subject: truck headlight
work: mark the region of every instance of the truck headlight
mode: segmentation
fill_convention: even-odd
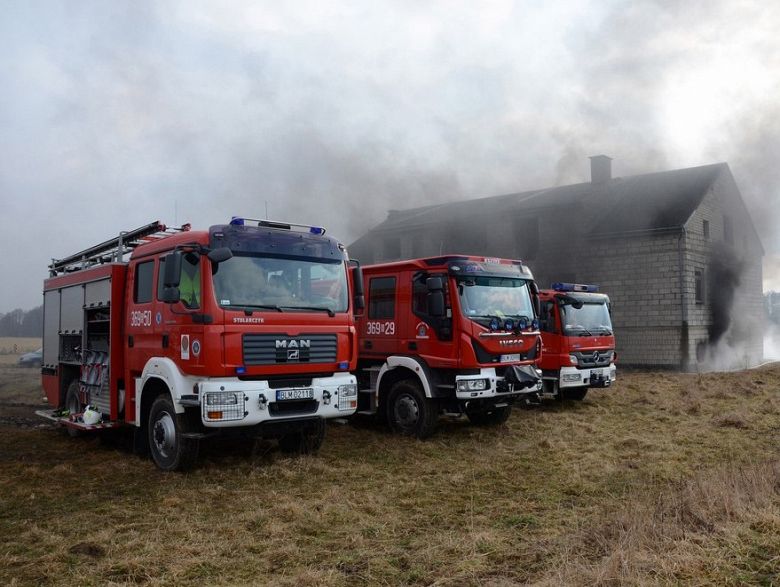
[[[563,374],[562,378],[564,382],[573,382],[580,381],[581,379],[581,374],[577,373],[573,374]]]
[[[357,395],[357,384],[346,384],[338,386],[338,390],[339,396],[353,396]]]
[[[238,399],[236,393],[232,392],[210,392],[205,394],[205,402],[207,406],[220,405],[238,405]]]
[[[357,384],[346,384],[338,386],[338,409],[341,411],[353,410],[357,408]]]
[[[468,379],[466,380],[459,380],[457,383],[457,391],[461,392],[476,391],[481,391],[489,388],[489,381],[486,379]]]
[[[569,355],[569,359],[571,364],[575,366],[578,365],[578,360],[576,355]]]

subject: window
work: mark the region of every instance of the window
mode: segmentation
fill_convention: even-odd
[[[441,277],[445,295],[445,303],[449,308],[448,290],[447,285],[448,283],[446,274],[435,274],[421,273],[413,280],[412,303],[412,311],[418,315],[428,315],[428,296],[427,279],[430,277]]]
[[[165,259],[166,258],[161,258],[159,261],[158,277],[157,286],[157,300],[162,301],[163,297],[164,287]]]
[[[554,309],[554,303],[551,301],[542,301],[540,305],[541,314],[540,315],[540,326],[542,331],[547,332],[556,332],[555,326]]]
[[[135,269],[134,300],[135,303],[147,303],[152,301],[153,285],[153,278],[154,260],[137,264]]]
[[[703,270],[699,269],[694,270],[695,284],[695,302],[698,304],[704,304],[704,287]]]
[[[383,277],[381,278],[373,278],[370,280],[369,293],[369,306],[368,317],[372,319],[394,319],[396,278],[394,277]]]
[[[733,245],[734,239],[732,221],[729,216],[724,215],[724,225],[723,230],[724,242],[728,243]]]
[[[709,239],[710,235],[710,225],[708,220],[703,220],[703,235],[705,239]]]
[[[182,259],[179,288],[180,292],[180,299],[185,307],[192,309],[200,307],[200,255],[191,252],[184,255]]]

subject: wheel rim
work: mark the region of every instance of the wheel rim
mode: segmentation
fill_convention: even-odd
[[[411,395],[405,394],[399,397],[396,402],[394,408],[394,413],[395,419],[399,426],[403,428],[410,428],[416,425],[419,419],[419,414],[420,410],[417,401]]]
[[[176,431],[174,422],[172,416],[167,412],[161,412],[154,423],[153,430],[153,443],[156,450],[160,455],[166,458],[170,456],[175,448],[176,440]]]

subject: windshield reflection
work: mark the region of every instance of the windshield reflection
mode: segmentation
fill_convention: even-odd
[[[342,261],[332,262],[304,261],[292,259],[237,255],[219,264],[213,277],[215,292],[219,305],[223,307],[242,307],[283,310],[299,308],[329,310],[333,312],[344,312],[348,308],[346,271]]]
[[[463,313],[468,317],[511,316],[523,316],[533,319],[533,308],[527,280],[505,278],[483,277],[476,277],[472,279],[458,279],[458,291]]]
[[[563,325],[565,334],[612,334],[612,325],[610,315],[606,303],[584,303],[580,309],[568,304],[562,307]]]

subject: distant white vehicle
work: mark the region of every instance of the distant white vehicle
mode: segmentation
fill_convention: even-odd
[[[40,348],[33,352],[26,353],[20,356],[17,364],[21,367],[27,367],[31,368],[36,367],[40,367],[42,363],[42,348]]]

